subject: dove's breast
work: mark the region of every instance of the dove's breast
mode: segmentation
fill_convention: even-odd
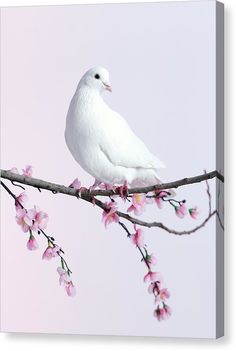
[[[74,158],[80,165],[84,169],[94,177],[105,182],[103,173],[106,172],[107,164],[108,161],[101,152],[99,145],[100,140],[103,138],[104,128],[105,123],[104,118],[107,114],[107,107],[103,101],[99,101],[99,99],[93,98],[93,100],[89,98],[85,99],[75,95],[71,102],[67,116],[66,122],[65,137],[67,145]]]
[[[73,156],[80,166],[97,180],[110,184],[121,184],[127,181],[129,185],[138,180],[140,184],[152,185],[156,183],[157,179],[156,169],[157,163],[161,164],[149,151],[144,144],[132,131],[123,117],[108,107],[104,102],[99,94],[89,94],[85,91],[75,94],[71,102],[67,116],[65,135],[67,145]]]

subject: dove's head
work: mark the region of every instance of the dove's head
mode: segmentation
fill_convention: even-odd
[[[109,72],[104,68],[99,66],[91,69],[86,72],[82,78],[79,84],[79,86],[81,86],[85,85],[101,93],[105,90],[112,91],[111,85],[109,79]]]

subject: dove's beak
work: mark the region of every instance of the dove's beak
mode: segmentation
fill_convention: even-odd
[[[110,92],[112,92],[112,88],[110,84],[106,83],[103,82],[105,89],[109,91]]]

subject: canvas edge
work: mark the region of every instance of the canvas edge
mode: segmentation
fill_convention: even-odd
[[[3,12],[2,11],[2,7],[0,7],[0,167],[1,165],[1,148],[2,144],[1,137],[2,129],[1,131],[2,123],[2,74],[2,16]],[[1,210],[0,212],[0,311],[3,311],[2,310],[2,253],[2,235],[1,216],[2,212]],[[2,313],[0,312],[0,332],[3,332],[2,325]],[[2,198],[1,193],[2,195],[2,189],[0,189],[0,211],[1,209],[2,203]]]
[[[215,48],[216,52],[216,106],[216,169],[222,174],[224,174],[224,4],[217,1],[215,2],[216,18],[216,30],[215,34],[216,46]],[[224,232],[220,225],[218,218],[215,215],[216,239],[216,316],[216,338],[224,337]],[[222,220],[223,219],[224,191],[221,181],[217,178],[215,183],[216,189],[216,207],[219,211]],[[220,196],[218,202],[218,194],[220,188]]]

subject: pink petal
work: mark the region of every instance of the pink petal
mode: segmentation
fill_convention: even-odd
[[[70,187],[75,189],[78,190],[81,188],[81,183],[78,179],[77,177],[75,180],[74,178],[74,180],[70,185]]]
[[[26,233],[27,231],[28,233],[29,227],[27,224],[23,223],[21,227],[22,231]]]
[[[27,213],[24,217],[24,221],[28,226],[32,226],[33,222],[32,221],[28,216],[28,215]]]
[[[66,291],[68,296],[72,297],[75,296],[76,292],[76,290],[72,282],[68,283],[65,287]]]
[[[133,194],[132,198],[132,202],[135,207],[138,206],[143,206],[145,204],[146,200],[146,195],[144,194],[134,193],[136,194]]]
[[[16,209],[16,216],[19,218],[25,217],[23,216],[26,214],[26,210],[21,208],[17,208],[19,209]]]
[[[65,269],[61,268],[63,267],[59,267],[58,266],[57,271],[59,274],[60,275],[65,274],[66,273]]]
[[[49,260],[51,260],[52,256],[53,258],[52,253],[52,247],[47,247],[47,248],[44,252],[42,256],[42,259]]]
[[[28,241],[27,244],[27,248],[32,251],[33,250],[37,250],[39,246],[38,245],[37,241],[36,240],[32,235],[31,237]]]
[[[14,167],[10,169],[10,172],[17,174],[19,174],[19,172],[17,168],[15,167]]]
[[[34,220],[36,216],[36,212],[37,213],[35,209],[36,208],[28,210],[27,215],[27,216],[30,220]]]
[[[23,175],[27,176],[28,177],[32,177],[32,169],[33,169],[31,165],[28,165],[24,168],[26,169],[21,170],[23,171]]]

